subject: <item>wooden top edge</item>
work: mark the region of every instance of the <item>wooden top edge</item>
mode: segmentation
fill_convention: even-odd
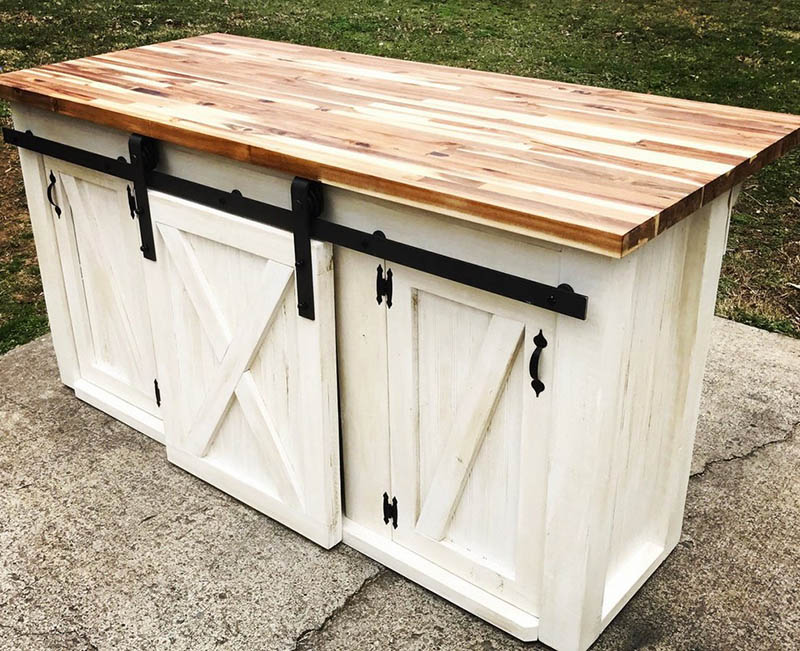
[[[624,226],[606,222],[596,227],[583,223],[574,223],[532,210],[521,210],[473,197],[461,196],[453,192],[385,177],[323,160],[299,157],[283,148],[256,143],[233,130],[222,135],[190,128],[178,120],[149,119],[117,107],[99,106],[43,85],[35,89],[21,87],[15,78],[18,71],[0,75],[0,98],[29,104],[42,109],[106,126],[136,133],[186,147],[257,165],[275,168],[288,173],[312,178],[331,185],[448,215],[515,233],[616,258],[627,255],[763,167],[800,144],[800,116],[742,108],[748,115],[781,116],[781,126],[790,130],[753,155],[663,208],[652,211],[651,216],[642,216],[636,224]],[[563,82],[551,82],[561,87],[612,92],[639,98],[637,93],[600,89]],[[182,40],[187,42],[210,37],[241,39],[267,45],[273,42],[216,33]],[[665,98],[680,104],[706,107],[715,105],[697,101]],[[414,65],[457,71],[462,69],[413,61]],[[527,79],[504,74],[473,71],[479,74],[499,76],[518,81]],[[306,46],[291,46],[323,52],[332,51]],[[378,60],[384,57],[352,54]]]
[[[572,225],[572,237],[564,234],[564,223],[543,216],[506,210],[503,222],[482,217],[473,210],[465,210],[454,205],[452,194],[423,190],[426,197],[435,201],[407,197],[391,191],[390,185],[399,186],[379,177],[374,177],[381,189],[367,190],[351,178],[352,174],[346,168],[322,167],[313,166],[306,160],[293,158],[280,152],[253,148],[250,144],[210,135],[198,139],[198,133],[179,126],[168,126],[105,109],[87,114],[86,105],[53,95],[24,91],[4,85],[0,74],[0,98],[23,103],[69,117],[84,119],[95,124],[119,129],[124,120],[128,131],[169,143],[255,165],[269,168],[315,180],[337,187],[457,218],[557,244],[573,247],[614,258],[620,258],[627,254],[625,243],[627,232],[621,232],[615,236],[602,229],[591,229],[576,225]],[[487,212],[495,212],[499,209],[491,204],[482,204]],[[403,186],[414,194],[418,194],[413,186]],[[658,215],[654,215],[647,223],[654,223]],[[475,210],[481,205],[477,202],[472,202]]]

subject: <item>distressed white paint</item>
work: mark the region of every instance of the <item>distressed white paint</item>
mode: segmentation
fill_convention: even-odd
[[[168,459],[328,548],[341,539],[341,513],[339,493],[339,456],[333,311],[333,275],[330,244],[312,244],[316,317],[315,321],[299,318],[294,287],[294,256],[291,234],[152,191],[150,201],[158,261],[147,265],[148,290],[154,301],[153,321],[164,405]]]
[[[127,243],[138,237],[138,228],[128,209],[125,181],[42,156],[35,160],[24,152],[26,183],[29,189],[38,184],[40,199],[45,197],[51,172],[55,181],[51,195],[61,210],[60,217],[49,204],[32,203],[31,213],[40,246],[45,249],[43,275],[51,302],[50,309],[51,323],[58,321],[53,331],[63,376],[79,397],[154,438],[163,442],[163,428],[153,389],[156,372],[147,296],[142,285],[143,257]]]
[[[391,443],[391,492],[399,501],[399,524],[392,536],[397,543],[518,607],[534,609],[539,596],[539,568],[529,564],[529,558],[539,556],[543,507],[540,486],[527,480],[530,474],[543,478],[545,458],[530,440],[545,435],[552,393],[548,388],[536,399],[527,370],[535,336],[541,328],[552,344],[555,321],[553,313],[389,263],[394,281],[393,306],[387,310],[388,372]],[[552,348],[543,350],[541,370],[545,385],[549,385],[547,354]]]
[[[372,257],[318,243],[314,245],[316,321],[296,316],[292,238],[286,233],[151,192],[158,262],[141,261],[136,222],[111,198],[124,184],[22,151],[21,158],[61,377],[79,396],[153,436],[161,427],[157,411],[134,405],[148,375],[140,307],[153,323],[169,459],[327,547],[340,536],[338,415],[340,421],[346,542],[522,640],[539,639],[562,651],[585,650],[673,548],[679,538],[705,355],[733,193],[717,200],[620,261],[507,234],[340,189],[326,188],[326,219],[477,263],[554,285],[565,282],[589,297],[588,320],[580,321],[469,288]],[[164,144],[161,165],[163,171],[288,208],[289,176]],[[126,153],[126,134],[16,105],[16,127],[113,157]],[[43,196],[50,164],[61,174],[57,200],[78,206],[91,183],[105,212],[118,211],[119,219],[100,224],[92,213],[78,224],[56,219]],[[537,399],[531,389],[528,364],[539,328],[548,340],[539,368],[547,389]],[[89,263],[114,250],[107,279],[76,280],[84,249]],[[144,307],[119,278],[126,263],[145,273],[148,287]],[[375,301],[377,264],[394,270],[394,306]],[[382,492],[399,498],[399,528],[383,524]],[[129,313],[128,323],[115,323],[114,313]],[[101,294],[102,281],[120,288]]]

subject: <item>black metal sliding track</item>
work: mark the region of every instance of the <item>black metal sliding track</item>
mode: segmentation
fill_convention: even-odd
[[[158,162],[157,142],[134,134],[129,141],[130,163],[122,157],[115,159],[9,128],[3,128],[3,137],[7,143],[133,182],[135,186],[136,213],[140,220],[141,248],[146,258],[156,260],[146,189],[151,189],[288,231],[294,234],[297,272],[298,309],[302,317],[314,319],[314,306],[310,254],[310,239],[325,241],[486,291],[579,319],[586,319],[588,297],[574,292],[566,283],[557,287],[509,274],[386,238],[380,231],[368,233],[323,219],[322,184],[297,177],[293,183],[291,191],[292,210],[243,197],[239,190],[225,191],[160,172],[155,168]]]

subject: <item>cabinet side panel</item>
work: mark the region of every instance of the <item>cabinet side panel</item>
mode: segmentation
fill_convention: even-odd
[[[711,331],[723,256],[725,252],[731,211],[739,192],[740,186],[736,186],[728,193],[719,197],[710,204],[710,212],[707,219],[696,223],[690,221],[691,227],[687,252],[687,271],[684,275],[680,311],[686,316],[681,325],[680,338],[681,357],[685,360],[683,370],[685,377],[678,431],[681,438],[676,444],[665,480],[664,502],[662,508],[670,515],[664,532],[667,547],[672,548],[679,541],[698,417],[704,371],[710,343]]]
[[[566,254],[563,260],[574,278],[586,278],[588,285],[576,289],[589,295],[589,319],[583,324],[559,318],[556,358],[558,404],[554,405],[554,425],[550,439],[543,600],[540,640],[561,650],[585,650],[673,548],[679,536],[706,353],[733,191],[710,204],[657,240],[618,262],[594,262],[578,254]]]
[[[664,549],[659,530],[665,516],[653,508],[660,486],[658,481],[663,458],[668,458],[671,433],[675,430],[676,404],[679,393],[681,363],[677,336],[682,316],[678,310],[687,243],[688,223],[684,221],[635,254],[638,263],[633,300],[632,328],[623,370],[625,381],[622,427],[613,451],[613,491],[614,495],[613,526],[609,562],[609,573],[604,598],[604,613],[615,603]]]
[[[634,300],[634,323],[626,373],[628,380],[625,397],[624,424],[614,458],[616,480],[611,554],[603,604],[603,627],[611,620],[674,547],[679,537],[704,367],[729,213],[729,198],[727,194],[706,206],[648,246],[635,253],[639,269]]]
[[[631,257],[615,261],[575,251],[565,251],[562,259],[561,281],[569,279],[575,290],[589,297],[586,322],[559,315],[552,359],[553,409],[547,454],[548,462],[540,640],[562,651],[582,651],[599,635],[604,583],[607,568],[611,515],[613,507],[612,454],[620,428],[624,389],[624,359],[630,337],[631,309],[637,260]]]
[[[74,387],[79,371],[73,333],[56,237],[53,222],[54,217],[45,198],[46,179],[41,155],[20,148],[19,155],[43,288],[51,332],[61,380],[67,386]],[[19,124],[14,123],[16,128],[22,128]]]

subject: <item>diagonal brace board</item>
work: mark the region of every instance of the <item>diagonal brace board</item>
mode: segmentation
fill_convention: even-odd
[[[424,499],[416,527],[417,531],[435,540],[443,539],[449,522],[455,510],[484,438],[506,379],[517,353],[524,327],[521,322],[493,315],[477,356],[467,377],[475,378],[475,382],[468,384],[462,392],[445,440],[445,445],[434,471],[427,495]]]
[[[322,219],[300,220],[294,211],[244,197],[236,190],[228,192],[154,170],[144,173],[146,187],[275,227],[298,234],[295,245],[305,247],[305,228],[312,238],[373,255],[427,273],[582,320],[586,319],[588,297],[575,292],[566,283],[556,287],[516,276],[385,238]],[[4,127],[2,131],[5,141],[10,144],[135,182],[139,173],[130,162],[101,155],[36,136],[29,131],[23,132]],[[307,279],[311,279],[310,271],[304,271]],[[153,250],[151,260],[156,258]]]
[[[264,280],[262,292],[254,297],[252,308],[248,316],[234,333],[231,342],[221,360],[218,368],[216,381],[210,385],[207,397],[189,429],[194,445],[194,455],[201,457],[205,456],[209,450],[220,423],[229,406],[241,377],[250,367],[259,349],[261,341],[268,330],[279,308],[291,277],[291,269],[273,261],[269,261],[264,268],[263,276]]]

